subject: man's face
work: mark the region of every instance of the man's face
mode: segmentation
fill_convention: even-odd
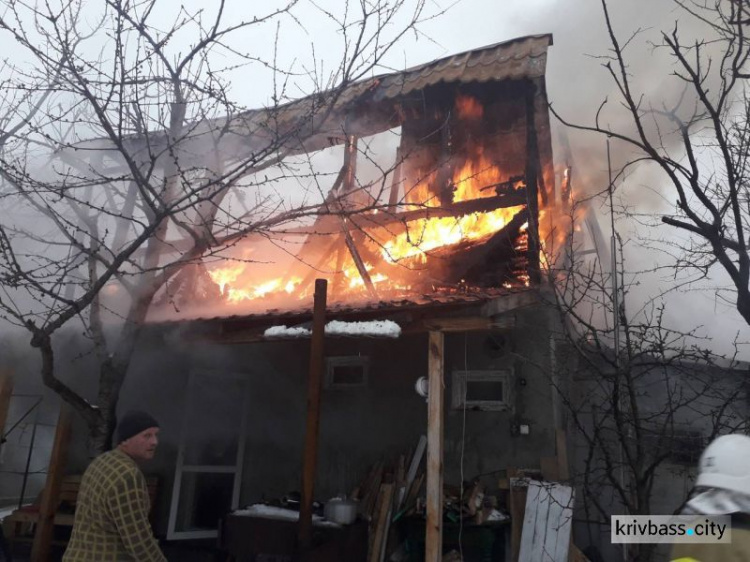
[[[158,439],[159,427],[153,427],[145,430],[137,434],[122,442],[119,446],[124,452],[134,459],[143,461],[152,459],[155,453],[156,448],[158,444]]]

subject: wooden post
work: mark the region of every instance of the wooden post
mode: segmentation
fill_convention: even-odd
[[[0,439],[5,435],[5,427],[7,419],[9,407],[13,389],[13,379],[10,370],[0,368]],[[0,440],[0,449],[4,446],[4,441]]]
[[[444,384],[443,367],[444,345],[444,333],[432,330],[429,334],[428,361],[428,424],[427,447],[427,472],[426,505],[427,512],[425,546],[425,562],[440,562],[442,558],[443,457],[443,436],[444,432],[443,421]]]
[[[67,405],[62,403],[54,439],[46,481],[42,496],[38,521],[34,536],[31,556],[31,560],[35,562],[47,562],[53,535],[55,514],[58,504],[59,496],[71,433],[72,417],[71,411]]]
[[[327,286],[327,281],[323,279],[316,279],[315,283],[313,321],[310,354],[306,430],[304,449],[302,484],[302,490],[298,536],[299,544],[302,551],[310,547],[312,535],[312,507],[316,470],[320,413],[320,402],[324,356],[324,338]]]
[[[526,131],[527,135],[526,152],[526,162],[525,175],[528,213],[528,247],[527,254],[529,279],[531,283],[537,284],[541,281],[540,268],[540,252],[538,193],[539,169],[539,151],[535,121],[535,85],[529,80],[526,96]]]
[[[402,157],[401,146],[398,146],[396,153],[396,160],[395,167],[393,171],[393,175],[389,197],[389,206],[393,212],[393,209],[398,205],[401,188]]]

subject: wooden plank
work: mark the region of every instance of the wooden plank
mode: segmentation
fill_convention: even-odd
[[[567,450],[567,437],[565,429],[556,429],[556,447],[558,463],[558,472],[560,480],[565,481],[570,480],[570,475]]]
[[[5,433],[5,429],[14,382],[11,371],[8,369],[0,368],[0,438],[4,437]],[[1,449],[4,442],[0,440],[0,447]]]
[[[427,445],[427,436],[421,435],[412,459],[407,472],[403,490],[399,490],[399,496],[397,499],[397,508],[401,508],[404,504],[415,478]]]
[[[420,490],[424,482],[425,477],[425,473],[423,472],[416,477],[408,490],[404,501],[403,506],[407,507],[411,506],[415,501]]]
[[[555,483],[542,483],[530,480],[528,488],[521,544],[519,555],[519,562],[567,562],[570,546],[570,538],[572,526],[573,496],[573,491],[571,487]]]
[[[425,562],[440,562],[442,558],[442,523],[443,477],[444,395],[443,359],[444,355],[444,336],[442,332],[433,331],[429,333],[428,348],[428,421],[427,446],[427,479],[426,502],[427,515],[425,543],[426,547]]]
[[[394,483],[386,483],[381,485],[378,501],[378,508],[375,513],[376,518],[377,517],[373,535],[372,544],[369,555],[369,562],[381,562],[381,560],[385,546],[385,540],[390,522],[389,517],[391,510],[394,491]]]
[[[315,282],[313,321],[310,352],[306,431],[304,448],[301,501],[298,538],[302,550],[309,548],[312,536],[312,508],[317,461],[320,414],[320,400],[322,384],[322,375],[324,363],[324,335],[327,288],[327,280],[318,278]]]
[[[396,152],[396,158],[389,196],[389,206],[394,209],[398,203],[400,198],[401,184],[402,166],[403,162],[401,146],[398,146]]]
[[[343,229],[343,234],[345,238],[345,242],[350,254],[359,274],[362,279],[371,299],[377,299],[377,293],[375,290],[374,285],[353,239],[348,229]]]
[[[520,189],[512,194],[506,194],[450,203],[446,203],[433,207],[424,207],[413,210],[394,213],[385,212],[372,215],[357,215],[355,223],[347,222],[349,230],[367,228],[374,228],[391,226],[397,223],[405,224],[412,221],[441,217],[458,217],[476,213],[487,213],[503,208],[508,208],[521,206],[527,204],[526,189]],[[299,231],[310,232],[310,227],[299,227]]]
[[[72,423],[72,414],[70,408],[64,403],[61,408],[56,429],[45,486],[42,495],[38,522],[35,532],[31,556],[31,560],[38,562],[44,562],[48,560],[53,535],[55,514],[58,504],[59,496],[70,439]]]

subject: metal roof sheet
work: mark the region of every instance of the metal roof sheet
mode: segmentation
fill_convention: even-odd
[[[479,82],[511,80],[543,77],[545,72],[547,48],[552,44],[552,35],[546,34],[519,38],[504,42],[457,54],[399,72],[375,78],[380,81],[373,96],[375,100],[396,97],[443,82]]]
[[[365,315],[390,314],[413,309],[425,310],[455,306],[474,305],[481,305],[494,299],[515,294],[534,292],[535,288],[525,287],[514,287],[510,288],[496,288],[472,289],[466,292],[452,292],[438,291],[426,294],[411,294],[398,299],[351,303],[329,303],[326,310],[327,319],[354,317]],[[227,325],[234,323],[282,324],[286,322],[301,323],[312,317],[312,299],[308,306],[291,309],[269,309],[264,311],[245,314],[224,315],[158,322],[154,323],[165,327],[189,324],[212,324],[221,323]]]

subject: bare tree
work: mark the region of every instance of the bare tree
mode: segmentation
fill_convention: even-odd
[[[561,330],[556,385],[575,436],[577,463],[576,482],[583,494],[583,507],[589,526],[609,527],[611,514],[647,515],[657,512],[672,502],[672,510],[687,498],[679,497],[663,498],[664,483],[674,481],[676,471],[685,476],[695,467],[703,447],[719,434],[746,430],[746,374],[738,372],[735,357],[721,357],[710,351],[710,341],[699,337],[694,329],[670,327],[662,294],[647,300],[639,300],[630,292],[634,284],[657,272],[628,270],[620,238],[615,245],[618,258],[613,280],[611,268],[584,251],[579,227],[591,202],[585,201],[573,206],[568,224],[567,241],[556,258],[549,257],[552,304],[559,314]],[[628,545],[627,559],[642,562],[654,559],[654,544]]]
[[[376,2],[342,2],[336,11],[325,11],[316,4],[292,0],[278,8],[231,19],[223,0],[211,10],[180,8],[166,28],[155,14],[165,7],[154,0],[109,0],[95,10],[80,0],[36,4],[4,0],[0,17],[3,44],[18,50],[17,65],[6,68],[0,171],[3,220],[0,224],[0,312],[3,318],[31,332],[31,344],[41,352],[43,381],[81,414],[90,428],[92,451],[107,450],[115,422],[115,408],[140,334],[154,299],[160,291],[169,299],[182,287],[206,275],[203,258],[217,256],[244,237],[265,235],[305,217],[340,212],[347,204],[336,193],[322,207],[312,194],[293,198],[270,187],[269,176],[294,179],[301,172],[286,163],[291,155],[305,155],[329,134],[343,135],[337,118],[342,96],[354,82],[369,75],[400,40],[429,16],[423,0],[380,0]],[[64,326],[81,321],[93,343],[99,366],[98,393],[94,404],[57,376],[52,337]],[[294,34],[306,31],[296,11],[303,8],[332,23],[340,43],[338,62],[327,70],[314,58],[311,67],[282,67],[276,54],[287,25]],[[247,111],[234,101],[228,71],[242,67],[248,83],[265,71],[273,77],[272,104],[263,110]],[[275,45],[267,59],[239,46],[261,39],[270,24]],[[113,310],[122,317],[121,328],[112,334],[102,317]],[[313,176],[312,191],[326,179]]]
[[[643,36],[640,29],[626,39],[618,38],[608,3],[601,1],[612,50],[603,63],[614,85],[615,99],[604,100],[591,125],[574,124],[557,115],[565,124],[577,129],[604,134],[636,154],[625,164],[623,170],[645,163],[655,164],[662,172],[661,181],[671,188],[674,203],[670,211],[661,218],[662,222],[688,235],[684,243],[677,242],[676,268],[704,276],[715,266],[726,272],[731,283],[731,295],[728,299],[750,325],[750,262],[748,229],[750,216],[748,176],[748,158],[750,142],[750,99],[747,88],[750,47],[750,5],[744,0],[675,0],[678,21],[672,29],[661,33],[658,41],[647,45],[655,54],[665,53],[672,65],[663,69],[662,88],[648,88],[656,94],[638,88],[637,77],[629,64],[640,54],[631,54]],[[701,24],[700,38],[690,40],[680,23],[689,20]],[[628,127],[614,128],[607,124],[617,111],[623,111]],[[671,81],[679,87],[675,99],[660,99],[670,88],[663,85]],[[663,185],[650,186],[661,193]]]

